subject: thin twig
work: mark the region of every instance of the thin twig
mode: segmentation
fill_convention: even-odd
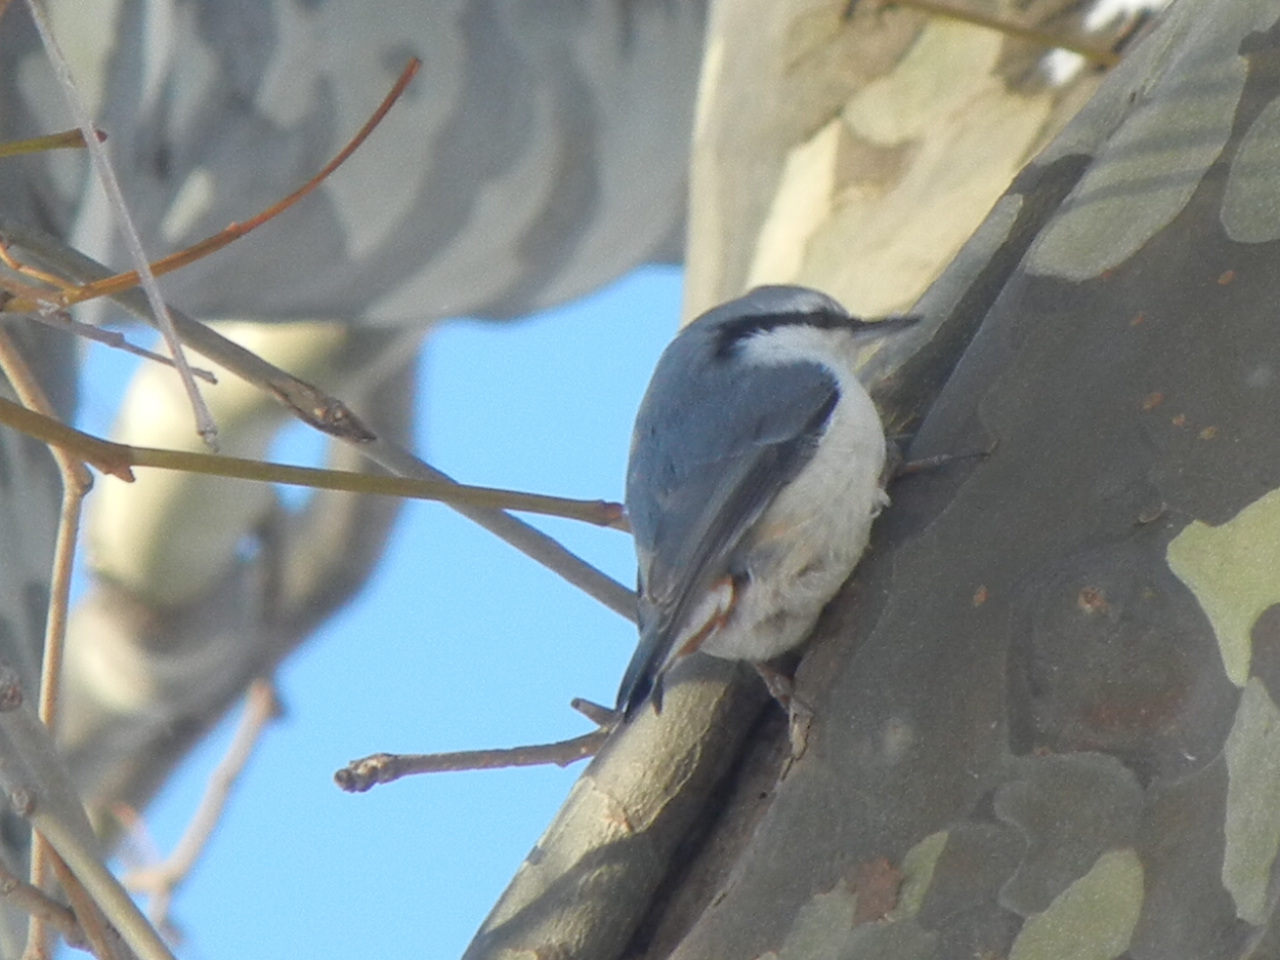
[[[120,332],[106,329],[78,321],[62,311],[47,315],[38,312],[23,314],[28,318],[57,330],[66,331],[78,336],[101,343],[110,348],[119,350],[168,367],[174,367],[174,362],[171,358],[132,343]],[[192,375],[199,379],[211,384],[217,384],[216,377],[211,371],[197,367],[190,367]]]
[[[40,719],[52,730],[56,729],[56,697],[60,681],[76,541],[79,529],[82,503],[93,484],[93,477],[81,460],[62,448],[50,444],[50,451],[58,468],[63,486],[63,496],[52,571],[42,664],[39,710]],[[56,418],[56,413],[36,378],[7,331],[0,327],[0,368],[25,406],[37,415],[52,420]]]
[[[50,452],[59,471],[62,483],[62,498],[54,552],[41,667],[38,711],[41,721],[51,730],[56,730],[57,697],[60,686],[75,552],[84,498],[92,487],[93,477],[83,463],[65,450],[50,445]],[[7,331],[0,327],[0,367],[22,403],[39,415],[53,418],[56,414],[41,386]],[[33,886],[42,889],[48,885],[48,846],[37,834],[33,842],[30,863],[30,879]],[[46,926],[38,914],[29,925],[27,954],[40,955],[48,952]]]
[[[50,860],[59,882],[65,890],[72,905],[84,938],[92,952],[102,960],[126,960],[128,955],[118,933],[112,928],[106,917],[63,860],[54,853],[50,853]],[[33,941],[29,940],[24,960],[29,960]]]
[[[571,708],[575,710],[602,728],[610,728],[619,720],[619,713],[615,710],[582,698],[573,698],[570,703]]]
[[[148,467],[278,483],[318,489],[397,496],[442,502],[452,506],[468,506],[513,510],[575,520],[596,525],[627,529],[622,504],[599,500],[580,500],[450,482],[312,468],[245,459],[151,448],[126,447],[129,464],[134,467]]]
[[[61,149],[80,149],[85,147],[84,131],[76,129],[25,139],[0,142],[0,159],[24,154],[37,153]],[[106,133],[95,130],[98,141],[106,140]],[[2,15],[8,0],[4,0],[0,5],[0,15]]]
[[[43,308],[52,294],[19,282],[8,280],[1,285],[12,295],[2,303],[6,312],[24,316],[55,329],[68,330],[80,336],[173,368],[174,360],[131,343],[120,333],[77,321],[66,310],[58,309],[50,311]],[[64,294],[77,288],[56,275],[20,262],[12,256],[7,243],[0,241],[0,263],[26,279],[39,281]],[[192,375],[211,383],[216,383],[216,379],[210,371],[191,367]],[[25,300],[43,307],[20,313],[14,308]]]
[[[66,293],[76,289],[76,285],[52,273],[21,262],[11,254],[8,243],[0,242],[0,262],[19,276],[45,284],[51,290],[45,291],[23,284],[12,284],[14,297],[5,303],[7,310],[15,301],[21,304],[25,298],[30,300],[32,304],[31,314],[41,312],[35,307],[49,303],[45,298],[54,290]]]
[[[0,894],[12,905],[56,929],[68,945],[75,947],[85,947],[86,940],[74,913],[67,907],[51,898],[41,890],[10,872],[4,865],[0,863]]]
[[[340,401],[275,366],[173,308],[170,313],[185,344],[223,368],[266,391],[303,422],[354,447],[367,458],[397,476],[453,483],[449,476],[427,464],[402,447],[377,437]],[[590,565],[542,532],[501,510],[453,504],[453,508],[630,621],[636,623],[635,593]],[[111,276],[111,270],[49,235],[16,222],[0,213],[0,235],[51,267],[81,282]],[[135,290],[112,296],[114,301],[146,323],[155,324],[145,300]]]
[[[141,960],[174,960],[171,952],[103,862],[99,844],[70,775],[51,734],[30,708],[21,702],[6,703],[0,711],[0,783],[14,811],[26,819],[36,831],[44,836]]]
[[[0,422],[44,442],[52,448],[68,452],[77,458],[92,465],[101,471],[131,482],[133,478],[129,468],[126,452],[118,449],[121,445],[99,439],[68,426],[55,419],[0,397]]]
[[[125,941],[142,960],[176,960],[173,954],[92,848],[60,818],[42,812],[38,804],[30,817],[33,827],[44,835],[101,909],[114,924]]]
[[[45,442],[54,449],[64,449],[112,475],[131,482],[133,467],[145,467],[346,492],[397,496],[482,507],[518,510],[625,529],[622,505],[604,501],[586,501],[446,482],[295,466],[241,458],[134,446],[103,440],[0,398],[0,422]]]
[[[389,783],[408,775],[554,764],[563,767],[595,754],[610,734],[609,730],[601,729],[578,737],[552,743],[501,749],[463,751],[432,754],[397,754],[379,753],[353,762],[334,773],[335,783],[345,792],[365,792],[375,785]]]
[[[157,932],[142,914],[124,889],[103,862],[93,835],[87,824],[73,824],[60,808],[57,812],[43,801],[52,794],[34,790],[25,798],[28,802],[18,810],[27,817],[33,828],[43,835],[132,949],[143,960],[177,960]]]
[[[73,79],[69,65],[61,51],[39,0],[27,0],[27,4],[38,31],[46,54],[63,88],[65,100],[84,137],[91,160],[112,209],[127,250],[136,267],[142,287],[149,302],[194,412],[197,430],[207,445],[215,448],[217,429],[186,362],[181,344],[146,256],[139,234],[128,212],[121,189],[104,147],[98,139],[86,106]]]
[[[412,57],[383,101],[357,133],[321,171],[292,193],[244,222],[231,224],[216,234],[155,262],[149,266],[158,276],[168,273],[194,262],[246,235],[287,210],[313,191],[358,150],[401,96],[420,68],[421,60]],[[140,279],[136,272],[128,272],[83,286],[67,299],[67,303],[78,302],[123,291],[136,285]]]
[[[178,886],[188,875],[205,848],[223,814],[227,800],[267,726],[279,713],[279,704],[271,681],[259,677],[250,684],[243,714],[231,744],[208,780],[204,794],[185,832],[169,856],[163,863],[130,871],[123,879],[126,888],[150,896],[149,917],[159,927],[165,926],[172,896]]]

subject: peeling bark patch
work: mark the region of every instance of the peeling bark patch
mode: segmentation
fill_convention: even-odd
[[[1030,918],[1012,945],[1008,960],[1113,960],[1128,948],[1143,902],[1143,868],[1135,850],[1123,849],[1109,851],[1100,856],[1090,870],[1059,895],[1045,911]]]
[[[802,907],[778,954],[779,960],[804,957],[824,958],[836,956],[836,952],[854,925],[856,898],[842,878],[830,892],[817,894]]]
[[[861,918],[865,911],[875,908],[863,904],[862,879],[857,878],[870,869],[871,887],[881,887],[887,879],[896,890],[904,875],[885,860],[865,864],[856,870],[852,889],[846,879],[841,879],[829,892],[816,894],[800,910],[782,946],[777,952],[764,955],[779,960],[931,960],[937,956],[937,935],[924,930],[913,918],[893,916],[879,922],[866,922]],[[876,890],[872,897],[873,902],[880,902],[884,890]]]
[[[1250,243],[1266,242],[1280,238],[1280,194],[1276,190],[1276,179],[1280,164],[1280,101],[1272,100],[1258,115],[1245,133],[1230,169],[1221,210],[1221,220],[1224,230],[1233,241]]]
[[[999,903],[1000,890],[1018,868],[1026,852],[1026,836],[1014,825],[997,821],[988,808],[979,815],[989,819],[980,823],[969,820],[954,823],[946,832],[945,846],[939,851],[931,870],[916,919],[923,929],[939,931],[947,942],[957,936],[971,948],[968,953],[950,951],[941,955],[947,957],[972,956],[984,945],[999,946],[1002,957],[1025,918]],[[903,869],[909,878],[900,892],[901,910],[909,909],[916,896],[915,888],[925,883],[923,874],[917,879],[913,859],[934,854],[927,837],[903,858]],[[958,930],[976,921],[980,929],[974,929],[968,937]]]
[[[1137,844],[1144,870],[1144,905],[1128,951],[1135,960],[1236,960],[1253,955],[1250,944],[1256,940],[1256,931],[1235,916],[1234,902],[1221,881],[1228,774],[1225,756],[1219,748],[1211,762],[1193,776],[1164,780],[1146,793],[1139,838]]]
[[[1027,272],[1082,282],[1095,277],[1129,259],[1181,212],[1228,141],[1246,78],[1246,62],[1235,54],[1240,42],[1239,23],[1209,40],[1199,37],[1195,49],[1170,63],[1149,98],[1103,147],[1053,223],[1049,224],[1027,255]]]
[[[940,831],[927,836],[908,851],[903,859],[902,868],[903,879],[899,889],[897,905],[894,911],[893,919],[913,917],[919,913],[925,895],[929,889],[938,860],[946,848],[949,836],[948,831]]]
[[[1280,806],[1275,802],[1280,790],[1280,712],[1261,681],[1254,677],[1246,684],[1232,729],[1225,744],[1228,775],[1225,832],[1226,844],[1222,868],[1222,883],[1232,896],[1238,917],[1257,926],[1265,923],[1270,915],[1268,891],[1277,853],[1280,849]]]
[[[1255,622],[1251,631],[1252,648],[1250,666],[1250,677],[1260,680],[1273,700],[1280,700],[1280,604],[1267,609]]]
[[[898,904],[899,891],[905,875],[887,859],[882,857],[867,863],[857,864],[852,873],[852,888],[856,897],[854,925],[882,920],[892,912]]]
[[[1030,918],[1051,912],[1058,901],[1096,867],[1096,861],[1108,851],[1134,844],[1142,803],[1142,790],[1134,774],[1113,756],[1079,753],[1022,760],[1022,776],[998,789],[994,803],[995,815],[1021,832],[1027,843],[1021,863],[999,892],[1000,906]]]
[[[1169,543],[1165,556],[1171,570],[1191,591],[1213,627],[1227,677],[1239,688],[1248,680],[1251,655],[1251,631],[1260,614],[1280,600],[1280,581],[1274,573],[1280,566],[1280,491],[1272,491],[1241,510],[1234,518],[1216,528],[1199,521],[1192,521]]]
[[[821,163],[807,175],[800,153],[791,154],[750,272],[751,284],[792,280],[817,283],[860,312],[876,314],[904,309],[914,297],[903,300],[903,290],[923,290],[946,261],[968,241],[971,227],[992,210],[984,225],[1007,231],[1016,221],[1017,204],[993,204],[1027,161],[1052,117],[1053,100],[1043,92],[1029,97],[1013,92],[997,71],[1005,41],[995,32],[940,18],[929,21],[895,69],[869,82],[848,100],[833,131],[819,134],[810,142]],[[891,164],[895,154],[910,160],[896,165],[891,178],[871,173],[850,181],[844,157],[880,156]],[[796,204],[787,204],[782,192],[809,195],[809,202],[799,204],[803,247],[785,245]],[[826,222],[815,221],[815,194],[830,194]],[[938,218],[936,210],[948,210],[948,217]]]

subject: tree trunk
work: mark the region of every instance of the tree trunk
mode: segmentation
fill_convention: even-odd
[[[471,948],[472,959],[522,948],[560,957],[1007,958],[1115,957],[1173,960],[1275,955],[1276,856],[1280,846],[1280,650],[1273,608],[1280,598],[1279,330],[1271,314],[1280,292],[1280,140],[1274,106],[1280,87],[1280,28],[1273,3],[1178,0],[1054,140],[1027,166],[916,306],[934,333],[915,357],[880,357],[868,371],[890,420],[915,431],[910,454],[992,452],[897,481],[867,558],[823,618],[798,673],[798,691],[816,710],[806,754],[787,764],[782,723],[765,717],[732,757],[718,753],[736,740],[707,705],[726,697],[723,685],[686,683],[686,700],[622,731],[596,761]],[[701,222],[695,191],[691,273],[706,255],[712,275],[690,291],[696,305],[758,276],[760,240],[777,216],[753,191],[736,208],[724,193]],[[726,771],[682,819],[678,838],[650,836],[678,819],[639,818],[631,795],[615,792],[618,764],[646,764],[651,778],[690,774],[689,728],[699,722],[722,738],[707,762]],[[818,262],[843,277],[859,269],[831,253],[840,197],[818,191],[833,213],[809,216],[791,275],[822,286]],[[746,45],[794,38],[814,9],[797,3],[782,27],[761,14]],[[785,180],[787,150],[749,154],[755,192]],[[710,56],[720,77],[734,74],[735,55],[715,31],[741,9],[727,3],[713,14]],[[852,141],[871,80],[830,111],[846,125],[827,136]],[[928,153],[928,123],[898,145],[907,165]],[[749,231],[702,251],[699,222]],[[633,863],[662,878],[632,891],[641,904],[621,903]],[[1001,77],[1004,96],[1024,96],[997,56],[977,85]],[[952,145],[933,175],[982,166]],[[699,146],[733,139],[707,130],[706,107],[720,94],[704,86]],[[785,76],[776,51],[754,57],[758,76]],[[582,903],[599,894],[599,930],[581,922]],[[944,83],[957,62],[940,45],[932,59]],[[731,151],[705,162],[743,180]],[[849,260],[862,256],[858,230],[846,237]],[[576,850],[560,845],[571,824]],[[771,114],[755,126],[786,126]],[[573,903],[575,924],[557,919]],[[679,754],[663,749],[680,732]]]

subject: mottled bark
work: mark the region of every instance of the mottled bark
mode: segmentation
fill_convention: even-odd
[[[1274,4],[1179,0],[1013,185],[918,303],[933,337],[914,357],[879,356],[867,370],[891,419],[915,430],[911,456],[991,450],[991,456],[898,480],[868,557],[824,617],[798,672],[798,689],[817,712],[807,751],[782,778],[781,724],[751,737],[701,811],[696,838],[671,858],[666,884],[645,889],[649,917],[620,952],[550,922],[506,938],[500,910],[477,942],[476,958],[522,947],[560,956],[859,958],[1085,957],[1172,960],[1275,955],[1276,856],[1280,848],[1280,694],[1273,644],[1277,575],[1279,336],[1272,314],[1280,278],[1280,152],[1276,131],[1280,29]],[[743,276],[769,220],[755,195],[736,214],[752,233],[715,252],[714,277]],[[654,771],[668,768],[662,730],[629,728],[583,777],[604,784],[631,740],[647,739]],[[593,890],[595,862],[583,856],[547,896],[545,915],[561,890]],[[712,683],[661,719],[680,730],[719,689]],[[641,825],[609,842],[652,846]],[[559,857],[555,825],[535,858]],[[793,276],[814,278],[809,242]],[[758,28],[751,36],[767,45],[787,32]],[[711,28],[735,16],[740,5],[723,4]],[[913,139],[903,153],[920,157],[927,147]]]

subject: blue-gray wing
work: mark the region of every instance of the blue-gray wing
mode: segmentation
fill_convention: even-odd
[[[731,366],[694,341],[692,327],[667,348],[637,416],[627,480],[627,507],[640,561],[640,642],[619,691],[619,707],[629,713],[645,699],[700,596],[715,582],[732,574],[737,548],[773,498],[808,461],[839,397],[835,379],[818,364],[752,367]]]

